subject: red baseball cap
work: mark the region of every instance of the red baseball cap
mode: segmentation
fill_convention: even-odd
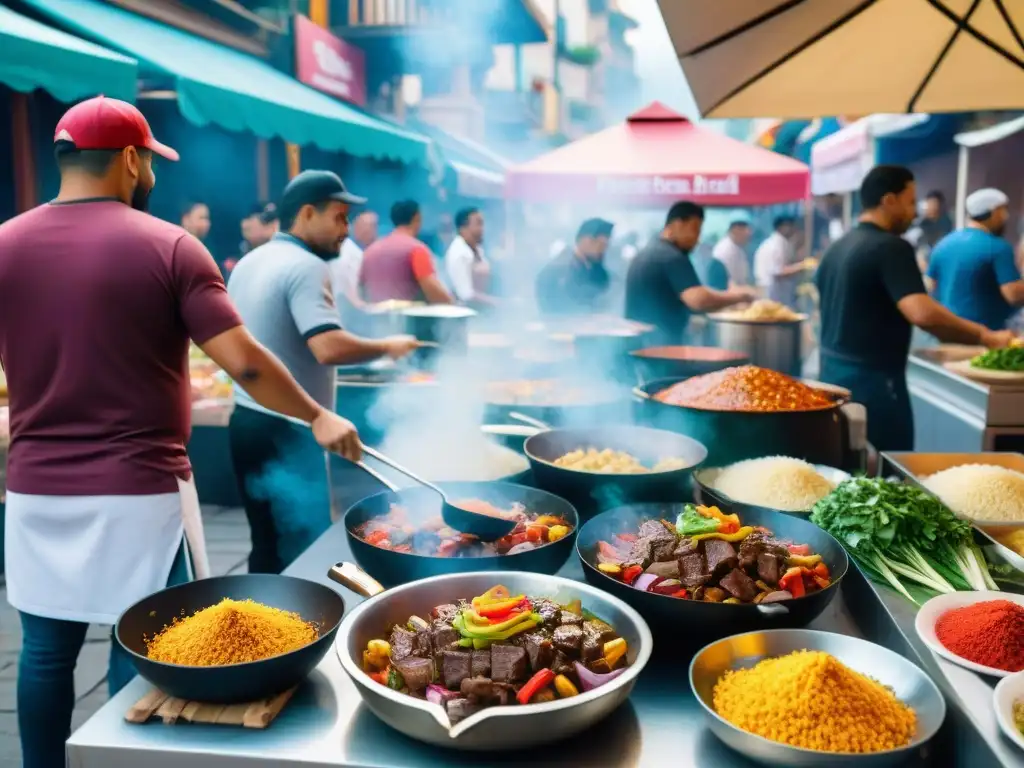
[[[58,123],[55,130],[54,142],[64,141],[72,143],[78,150],[118,150],[133,146],[145,148],[169,160],[175,161],[179,160],[178,152],[156,140],[146,119],[136,107],[129,103],[116,99],[100,96],[79,103],[67,110]]]

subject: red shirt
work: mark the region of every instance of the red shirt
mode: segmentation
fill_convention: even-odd
[[[185,448],[190,432],[189,337],[200,344],[242,323],[227,295],[220,272],[206,248],[182,229],[110,199],[40,206],[0,226],[0,359],[8,380],[11,438],[6,486],[12,492],[41,495],[142,495],[177,491],[176,477],[187,477],[191,470]]]
[[[359,281],[366,300],[372,303],[394,300],[418,301],[424,299],[419,282],[435,273],[430,249],[421,241],[408,235],[397,233],[392,233],[369,246],[364,252]]]

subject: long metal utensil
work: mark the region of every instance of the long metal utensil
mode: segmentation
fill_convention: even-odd
[[[363,452],[385,465],[404,475],[415,482],[436,492],[442,498],[442,517],[447,525],[461,532],[471,534],[485,542],[494,541],[508,535],[515,527],[516,521],[479,513],[459,507],[451,503],[446,494],[441,488],[400,465],[389,457],[364,444]],[[379,475],[372,473],[379,479]]]

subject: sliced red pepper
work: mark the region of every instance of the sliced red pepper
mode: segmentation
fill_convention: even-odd
[[[547,526],[529,525],[526,530],[526,535],[527,541],[536,543],[537,542],[546,541],[548,528]]]
[[[802,570],[794,568],[789,570],[779,582],[780,589],[790,592],[794,598],[799,597],[803,597],[806,593]]]
[[[365,542],[374,546],[380,546],[381,542],[385,541],[389,538],[388,533],[384,530],[375,530],[367,535],[364,540]]]
[[[637,534],[627,533],[620,533],[616,534],[616,538],[629,543],[635,542],[638,538]]]
[[[627,584],[632,585],[641,574],[643,571],[643,567],[639,565],[632,565],[623,570],[622,575],[622,580]]]
[[[551,684],[554,680],[556,675],[551,669],[545,668],[535,673],[519,691],[516,698],[519,703],[525,705],[541,690]]]
[[[526,599],[524,595],[520,595],[503,601],[487,602],[479,602],[475,598],[472,602],[474,609],[481,615],[490,618],[498,617],[503,615],[510,614],[522,606]]]
[[[686,589],[681,589],[671,595],[671,597],[680,598],[685,598],[689,595]]]
[[[729,520],[721,521],[721,523],[717,533],[724,534],[731,534],[739,531],[740,525],[736,522]]]
[[[814,575],[826,580],[830,579],[830,574],[828,569],[824,562],[820,562],[815,565],[813,571]]]
[[[823,578],[815,574],[812,577],[812,578],[819,588],[824,589],[830,586],[831,583],[829,578]]]
[[[382,671],[371,673],[370,674],[371,679],[383,685],[387,686],[387,670],[382,670]]]
[[[789,544],[787,548],[791,554],[801,556],[807,556],[811,554],[811,550],[809,544]]]

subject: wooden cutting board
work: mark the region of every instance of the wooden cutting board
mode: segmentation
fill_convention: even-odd
[[[172,697],[156,689],[151,690],[131,707],[125,714],[126,721],[138,724],[145,723],[157,716],[167,725],[182,722],[242,726],[246,728],[264,729],[274,720],[291,698],[295,691],[295,687],[273,698],[254,702],[228,705],[188,701]]]
[[[978,382],[996,386],[1024,386],[1024,372],[1015,372],[985,369],[973,367],[969,359],[944,363],[944,366],[947,370]]]

